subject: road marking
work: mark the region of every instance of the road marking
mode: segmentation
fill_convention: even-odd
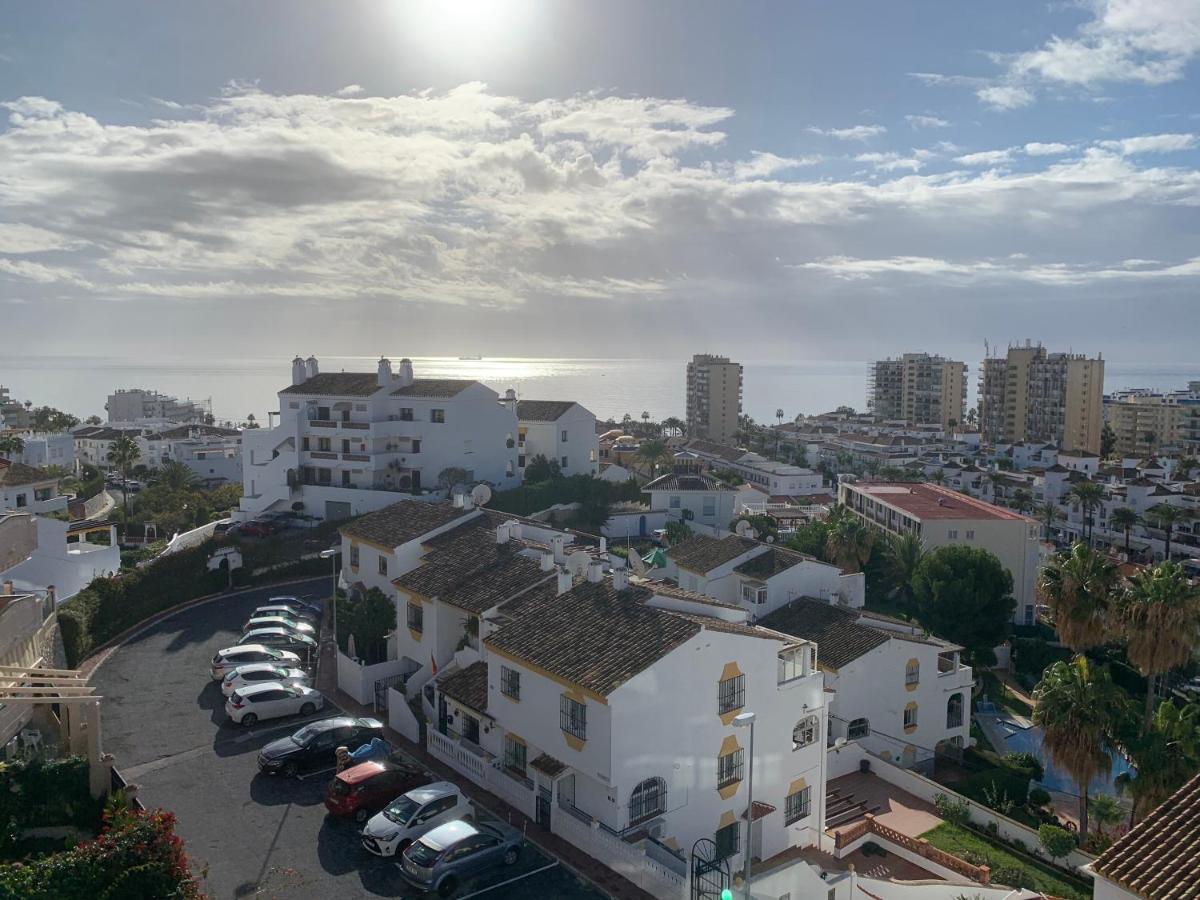
[[[294,732],[304,725],[317,720],[340,715],[340,711],[336,707],[329,706],[306,718],[295,718],[289,724],[254,730],[248,730],[243,734],[226,741],[220,741],[217,745],[225,745],[231,743],[241,744],[253,739],[274,733],[283,731]],[[248,728],[254,729],[254,725]]]
[[[318,776],[327,774],[336,770],[336,765],[328,768],[298,776],[296,777],[301,781]]]
[[[151,772],[165,768],[179,762],[196,758],[202,756],[207,752],[211,752],[211,746],[200,746],[190,750],[184,751],[125,769],[122,774],[128,779],[140,777]]]
[[[504,886],[523,880],[552,868],[557,867],[559,864],[556,859],[545,866],[506,880],[478,891],[463,895],[458,900],[467,900],[467,898],[479,896]]]

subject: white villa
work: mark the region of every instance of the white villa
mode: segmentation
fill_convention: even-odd
[[[506,405],[514,404],[518,422],[518,466],[523,474],[528,461],[540,455],[551,461],[557,462],[563,474],[567,476],[580,474],[597,475],[599,471],[598,440],[595,415],[581,405],[573,401],[516,400],[515,392],[510,389],[505,396]]]

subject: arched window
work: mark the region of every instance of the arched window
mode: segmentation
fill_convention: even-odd
[[[916,659],[910,659],[906,666],[906,670],[905,685],[916,685],[919,681],[919,661]]]
[[[815,715],[810,715],[800,720],[793,729],[793,751],[816,742],[819,738],[819,718]]]
[[[847,731],[847,740],[853,740],[860,739],[869,736],[870,732],[869,720],[865,718],[859,718],[849,721]]]
[[[947,715],[946,728],[957,728],[963,726],[963,713],[964,705],[963,696],[960,692],[950,696],[947,702]]]
[[[644,820],[664,813],[666,808],[666,797],[667,791],[665,781],[657,776],[642,781],[635,786],[630,796],[629,803],[629,821],[631,825]]]

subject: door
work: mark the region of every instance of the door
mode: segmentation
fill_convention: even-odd
[[[542,829],[547,831],[551,830],[551,789],[545,786],[539,788],[536,801],[535,814],[536,822]]]
[[[574,772],[562,778],[558,783],[558,795],[560,803],[567,806],[575,807],[575,791],[576,785]]]
[[[351,505],[349,502],[333,501],[326,501],[325,508],[325,516],[326,520],[333,521],[350,518],[351,514]]]
[[[447,705],[444,697],[439,693],[438,698],[437,712],[438,718],[438,730],[441,734],[446,735],[448,728],[448,714]]]

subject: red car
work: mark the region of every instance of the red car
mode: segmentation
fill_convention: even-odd
[[[276,534],[281,530],[278,525],[271,521],[267,520],[251,520],[240,525],[237,530],[242,536],[267,537]]]
[[[338,774],[328,787],[325,800],[326,807],[330,814],[341,817],[353,817],[356,822],[362,823],[381,810],[397,797],[415,788],[428,784],[432,780],[429,774],[415,766],[371,761],[347,768]]]

